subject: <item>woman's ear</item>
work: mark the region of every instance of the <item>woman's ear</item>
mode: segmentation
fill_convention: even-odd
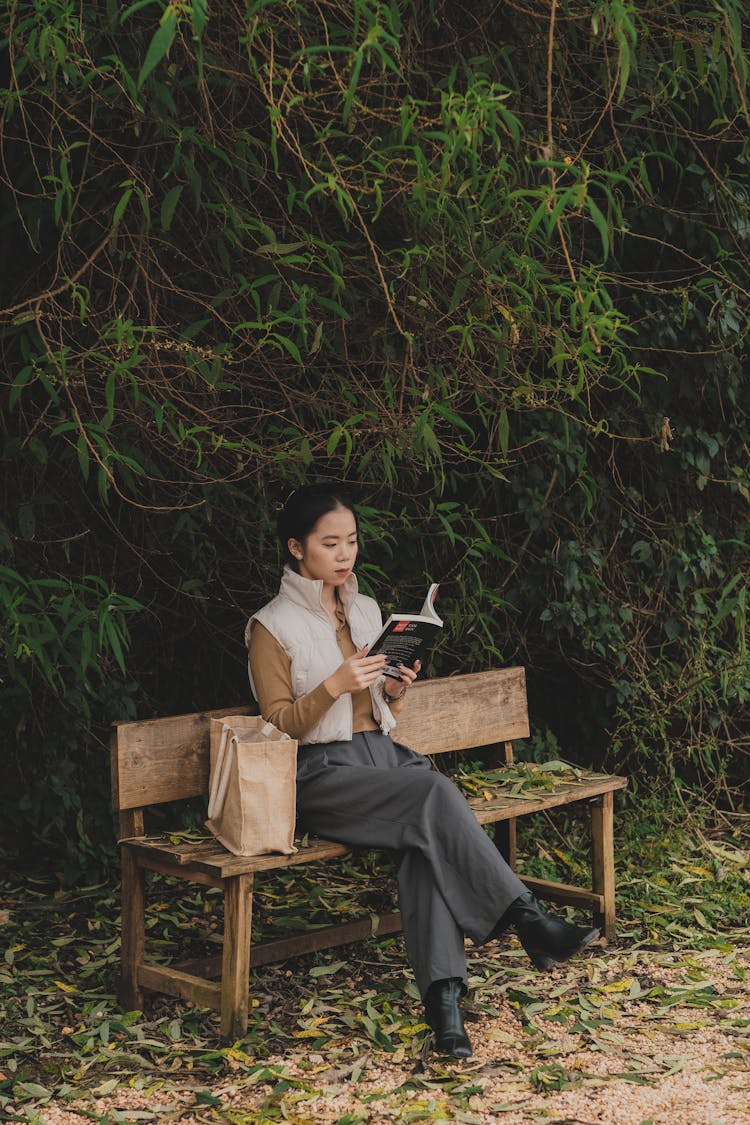
[[[303,550],[300,541],[290,538],[287,542],[287,546],[290,553],[298,561],[302,559],[303,555]]]

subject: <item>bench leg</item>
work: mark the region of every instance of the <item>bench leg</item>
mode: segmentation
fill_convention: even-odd
[[[118,1001],[125,1010],[143,1010],[143,994],[139,982],[139,969],[144,960],[145,938],[145,873],[126,846],[122,851],[121,915],[121,966]]]
[[[244,1036],[247,1030],[252,904],[253,874],[244,874],[226,879],[224,902],[225,909],[221,993],[221,1035],[223,1043],[230,1043]]]
[[[615,939],[615,880],[614,857],[614,793],[608,792],[592,800],[591,812],[593,850],[592,860],[593,878],[593,890],[604,897],[604,914],[594,913],[594,924],[600,927],[608,941]]]
[[[510,867],[515,870],[517,855],[517,825],[516,818],[496,822],[494,830],[494,843]]]

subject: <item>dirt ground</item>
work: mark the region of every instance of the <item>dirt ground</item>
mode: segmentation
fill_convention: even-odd
[[[346,1125],[427,1122],[520,1125],[750,1125],[750,850],[746,826],[713,834],[697,830],[694,821],[642,822],[620,848],[618,875],[618,939],[610,946],[595,942],[584,955],[548,974],[536,973],[513,936],[469,952],[470,990],[465,1005],[474,1058],[460,1063],[435,1056],[400,937],[360,943],[254,971],[248,1033],[229,1048],[219,1045],[217,1015],[168,998],[152,996],[143,1012],[122,1012],[115,999],[119,957],[118,889],[115,883],[62,890],[48,874],[0,877],[0,1119],[39,1125],[122,1125],[126,1123]],[[389,878],[363,855],[354,870],[345,858],[339,868],[270,880],[256,888],[257,925],[291,928],[325,923],[326,911],[378,911],[392,899]],[[216,952],[221,940],[221,894],[214,890],[175,888],[157,877],[151,887],[147,925],[149,949],[158,960],[189,954],[192,944]],[[573,860],[582,848],[566,831],[564,854],[549,826],[532,854]]]

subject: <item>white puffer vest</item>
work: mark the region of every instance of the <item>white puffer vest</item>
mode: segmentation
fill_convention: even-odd
[[[304,578],[287,565],[284,570],[278,595],[249,619],[244,637],[248,645],[254,621],[259,621],[281,645],[290,660],[292,687],[296,699],[306,695],[336,670],[343,660],[331,619],[321,600],[323,583]],[[383,625],[380,610],[374,599],[358,593],[357,578],[352,573],[338,591],[357,651],[371,644]],[[346,692],[336,700],[320,721],[304,735],[304,744],[352,740],[352,696]],[[382,697],[382,676],[370,689],[374,717],[383,733],[390,733],[397,721]],[[248,671],[253,694],[257,697],[249,662]]]

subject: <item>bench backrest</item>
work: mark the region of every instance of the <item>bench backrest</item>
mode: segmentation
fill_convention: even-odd
[[[509,742],[529,735],[524,668],[507,668],[419,682],[410,689],[408,703],[394,734],[398,740],[419,752],[430,755]],[[123,811],[207,794],[209,782],[209,718],[225,715],[255,713],[253,705],[159,719],[115,724],[112,740],[112,791],[114,808]]]

